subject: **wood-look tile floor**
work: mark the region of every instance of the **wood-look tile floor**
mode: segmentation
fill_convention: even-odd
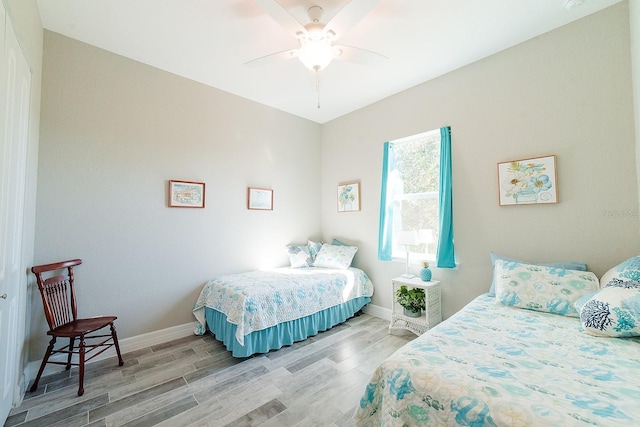
[[[36,392],[26,394],[21,406],[12,410],[4,426],[256,426],[353,426],[352,416],[371,375],[378,364],[411,339],[413,335],[397,336],[388,334],[388,322],[365,313],[331,329],[294,345],[245,359],[233,358],[223,345],[209,335],[188,337],[124,354],[125,365],[119,368],[115,357],[86,365],[84,395],[77,397],[77,368],[42,378]]]

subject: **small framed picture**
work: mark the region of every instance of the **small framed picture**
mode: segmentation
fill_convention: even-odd
[[[558,190],[556,168],[556,155],[516,160],[498,163],[499,206],[534,204],[553,204],[558,203]]]
[[[248,187],[247,196],[247,205],[248,209],[253,210],[273,210],[273,201],[274,193],[272,189]]]
[[[205,182],[197,182],[174,180],[169,180],[169,207],[200,208],[204,208],[205,204]]]
[[[342,183],[337,186],[337,200],[338,212],[360,211],[360,182],[354,181],[355,182]]]

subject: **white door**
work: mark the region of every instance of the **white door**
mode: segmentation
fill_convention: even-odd
[[[19,318],[24,311],[26,297],[27,275],[22,266],[22,243],[24,215],[26,167],[28,139],[28,127],[31,72],[23,55],[3,5],[0,3],[1,36],[0,77],[0,424],[4,424],[16,395],[20,391],[18,385],[19,366],[18,359],[20,352],[18,342],[25,332],[18,327],[24,324]]]

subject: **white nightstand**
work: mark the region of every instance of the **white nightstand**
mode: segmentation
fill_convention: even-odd
[[[397,277],[392,280],[392,296],[393,300],[392,311],[392,319],[389,328],[390,333],[399,330],[408,330],[419,336],[442,321],[441,306],[441,287],[439,281],[434,281],[424,282],[418,277],[409,278]],[[421,316],[416,318],[405,316],[403,313],[403,307],[396,301],[395,292],[404,284],[408,288],[421,288],[425,290],[425,303],[426,309],[422,312]]]

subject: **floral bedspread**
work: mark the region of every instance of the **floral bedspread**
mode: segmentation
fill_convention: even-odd
[[[477,298],[458,313],[400,349],[377,368],[365,390],[354,417],[358,426],[401,426],[405,425],[454,426],[623,426],[640,425],[640,338],[607,338],[595,337],[582,332],[579,319],[499,305],[492,298],[485,295]]]
[[[262,330],[283,322],[297,319],[343,303],[355,298],[373,295],[373,284],[364,271],[351,267],[345,270],[321,268],[283,268],[271,270],[249,272],[218,277],[205,284],[194,307],[193,312],[199,323],[194,333],[201,335],[206,331],[204,308],[208,307],[225,314],[229,322],[237,325],[236,340],[244,346],[244,336],[254,331]]]

